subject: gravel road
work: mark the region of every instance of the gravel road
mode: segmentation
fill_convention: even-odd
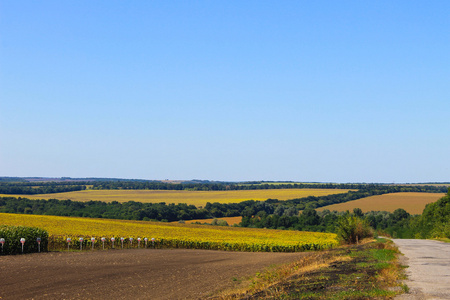
[[[403,264],[410,267],[405,270],[409,278],[405,282],[410,289],[409,293],[400,296],[395,299],[450,299],[450,243],[446,243],[430,240],[406,239],[393,239],[393,241],[398,247],[400,252],[404,254]]]

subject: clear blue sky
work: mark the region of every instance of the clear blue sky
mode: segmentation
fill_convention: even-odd
[[[450,181],[450,1],[117,1],[0,1],[0,176],[107,177],[154,179],[277,180],[351,182],[415,182]]]

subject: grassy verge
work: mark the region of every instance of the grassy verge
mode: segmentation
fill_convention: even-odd
[[[441,241],[446,243],[450,243],[450,239],[448,238],[436,238],[435,240]]]
[[[403,268],[398,262],[397,256],[399,252],[389,240],[379,239],[365,242],[359,245],[348,246],[312,254],[301,261],[278,267],[274,267],[262,273],[258,273],[251,278],[241,279],[233,278],[237,286],[234,290],[224,291],[210,299],[389,299],[408,290],[399,280],[404,278]]]

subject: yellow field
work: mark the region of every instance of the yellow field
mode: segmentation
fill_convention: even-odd
[[[158,203],[162,202],[171,203],[183,203],[192,204],[198,207],[204,207],[207,202],[232,203],[236,203],[248,200],[265,200],[269,198],[283,200],[312,196],[320,196],[347,192],[350,190],[332,189],[267,189],[262,190],[242,190],[220,191],[177,191],[155,190],[89,190],[61,193],[29,195],[0,195],[1,196],[6,196],[25,197],[31,199],[58,199],[62,200],[69,199],[76,201],[100,201],[109,202],[116,201],[121,202],[134,201],[148,203]]]
[[[86,241],[95,236],[97,241],[102,237],[106,237],[109,244],[110,237],[115,237],[118,242],[121,237],[127,238],[132,237],[136,240],[138,238],[155,238],[158,247],[190,248],[247,251],[279,251],[284,252],[325,249],[337,245],[336,235],[332,234],[305,232],[228,227],[197,225],[190,225],[154,222],[115,220],[49,216],[0,213],[0,225],[19,225],[37,227],[47,230],[51,236],[50,241],[50,247],[57,248],[66,247],[64,242],[66,237],[71,237],[76,244],[79,237],[84,237]]]
[[[344,211],[348,210],[351,211],[355,208],[360,208],[363,212],[374,211],[387,211],[392,212],[401,207],[411,214],[421,214],[426,204],[436,201],[446,195],[443,193],[430,193],[408,192],[403,193],[395,193],[373,196],[344,203],[336,204],[319,208],[316,210],[321,211],[327,209],[331,211],[335,210],[338,211]]]

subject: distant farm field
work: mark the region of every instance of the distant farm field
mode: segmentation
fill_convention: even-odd
[[[363,212],[374,211],[387,211],[392,212],[401,207],[411,214],[421,214],[427,203],[435,202],[446,195],[443,193],[430,193],[408,192],[404,192],[402,193],[395,193],[373,196],[343,203],[322,207],[317,209],[318,211],[322,211],[326,209],[330,210],[343,211],[347,210],[351,211],[355,208],[360,208]]]
[[[350,190],[336,189],[264,189],[260,190],[242,190],[220,191],[182,191],[160,190],[88,190],[62,193],[27,195],[0,195],[1,196],[6,196],[25,197],[31,199],[58,199],[62,200],[69,199],[75,201],[100,201],[109,202],[116,201],[121,202],[134,201],[148,203],[158,203],[162,202],[169,203],[186,203],[201,207],[205,206],[207,202],[232,203],[238,203],[247,200],[266,200],[270,198],[274,199],[285,200],[313,196],[321,196],[348,192]]]

